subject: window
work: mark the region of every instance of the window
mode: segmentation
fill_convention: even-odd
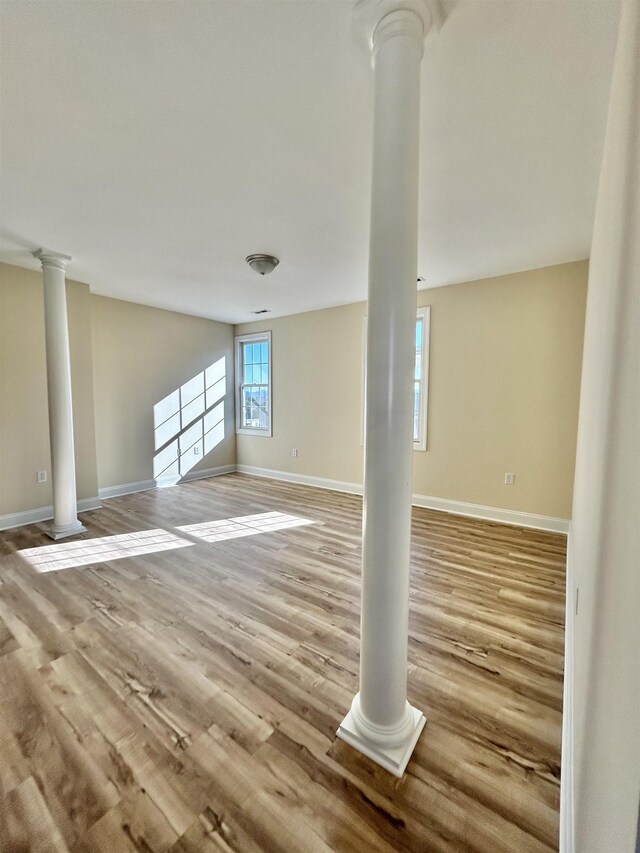
[[[423,451],[427,450],[427,419],[428,397],[429,345],[430,323],[430,307],[424,307],[417,310],[415,333],[415,342],[416,352],[414,372],[413,407],[413,449]],[[367,325],[365,316],[363,320],[363,379],[362,438],[364,444],[365,414],[364,402],[366,390],[366,349]]]
[[[271,378],[271,331],[257,334],[241,336],[235,338],[236,354],[236,432],[244,434],[272,436]]]
[[[416,323],[416,353],[414,379],[414,407],[413,430],[413,444],[414,450],[426,451],[427,445],[427,416],[428,394],[429,344],[430,320],[430,307],[418,308]]]

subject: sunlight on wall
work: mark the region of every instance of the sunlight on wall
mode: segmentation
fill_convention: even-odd
[[[155,452],[153,463],[154,478],[159,486],[173,485],[199,462],[203,456],[211,452],[224,438],[224,399],[226,392],[225,356],[191,379],[153,406]]]
[[[176,528],[180,531],[208,542],[213,542],[254,535],[261,533],[314,524],[311,520],[278,512],[268,512],[252,515],[183,526]]]
[[[43,573],[104,562],[137,555],[142,555],[185,547],[195,544],[162,529],[150,530],[86,540],[81,540],[22,550],[17,552],[29,562],[38,572]]]

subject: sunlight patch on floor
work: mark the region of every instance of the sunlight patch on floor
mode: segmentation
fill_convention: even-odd
[[[132,556],[138,556],[191,546],[196,543],[163,529],[154,529],[145,531],[60,543],[21,550],[17,552],[34,568],[41,573],[96,564]],[[181,526],[176,529],[209,544],[215,542],[314,524],[311,520],[279,512],[267,512],[245,516]]]
[[[138,556],[190,546],[194,543],[162,529],[149,530],[85,540],[81,540],[27,549],[18,551],[37,571],[41,573],[105,562],[131,556]]]
[[[255,535],[259,533],[275,531],[314,524],[311,520],[279,512],[268,512],[251,515],[177,527],[180,531],[208,542],[213,542]]]

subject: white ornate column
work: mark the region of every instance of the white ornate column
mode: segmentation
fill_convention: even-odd
[[[420,711],[410,706],[406,699],[411,508],[413,387],[417,293],[418,181],[420,105],[420,72],[424,39],[431,25],[431,13],[425,0],[363,0],[356,7],[356,19],[370,37],[374,75],[374,114],[367,337],[367,368],[360,679],[360,689],[338,731],[338,736],[397,776],[402,775],[426,720]]]
[[[71,257],[42,249],[33,254],[41,261],[43,273],[47,378],[54,520],[48,535],[56,540],[86,531],[77,516],[77,507],[70,361],[65,278],[65,268]]]

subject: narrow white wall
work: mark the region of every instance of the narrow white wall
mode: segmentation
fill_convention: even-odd
[[[589,278],[572,523],[569,545],[568,621],[570,625],[565,694],[561,847],[567,853],[630,853],[635,849],[640,783],[640,197],[640,3],[629,0],[623,6],[596,214]]]

